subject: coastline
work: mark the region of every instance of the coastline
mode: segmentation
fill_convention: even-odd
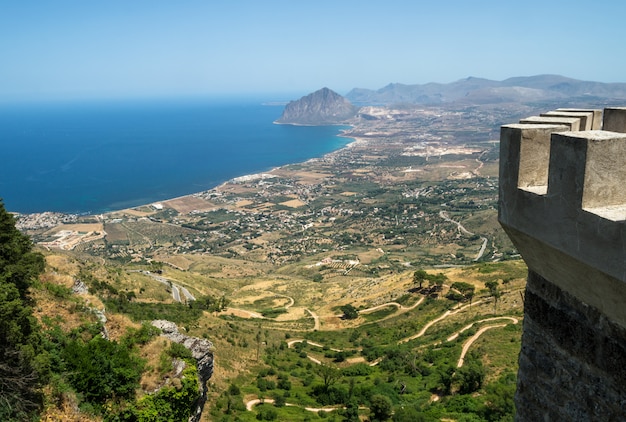
[[[345,130],[335,136],[350,139],[352,139],[352,141],[337,149],[326,153],[319,157],[313,157],[301,162],[288,163],[280,166],[276,166],[267,171],[255,173],[246,174],[229,179],[209,189],[204,190],[159,201],[155,203],[165,203],[183,200],[192,197],[198,197],[202,195],[209,195],[224,189],[229,185],[248,182],[271,177],[271,178],[280,177],[276,173],[284,169],[289,166],[296,165],[301,165],[325,159],[333,155],[338,154],[353,147],[359,143],[366,141],[362,138],[345,135]],[[127,212],[142,207],[149,207],[156,202],[144,204],[138,206],[100,214],[101,215]]]
[[[27,213],[11,212],[18,220],[22,220],[20,226],[25,229],[46,227],[51,228],[68,224],[72,224],[80,218],[96,218],[100,221],[117,214],[128,214],[137,215],[139,208],[154,208],[152,213],[141,212],[142,215],[148,216],[158,212],[158,205],[173,203],[177,201],[184,201],[190,198],[197,198],[224,190],[230,185],[266,178],[280,177],[277,173],[289,166],[296,165],[301,165],[322,160],[350,149],[355,145],[366,140],[362,138],[346,135],[350,130],[354,129],[355,125],[337,125],[350,127],[350,129],[343,129],[334,136],[352,140],[339,148],[328,152],[318,157],[314,157],[301,161],[293,162],[273,167],[266,171],[245,174],[228,179],[210,188],[178,196],[141,204],[131,207],[118,209],[102,212],[69,213],[50,211],[45,211],[33,213]],[[273,122],[274,124],[287,125],[287,124]],[[168,205],[168,208],[175,208]]]

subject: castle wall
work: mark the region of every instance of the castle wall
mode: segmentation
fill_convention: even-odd
[[[502,126],[501,134],[499,221],[528,265],[529,272],[525,303],[525,315],[516,400],[518,421],[599,421],[626,420],[626,164],[626,108],[613,108],[602,113],[598,110],[564,109],[525,119],[518,124]],[[603,126],[613,130],[583,130]]]

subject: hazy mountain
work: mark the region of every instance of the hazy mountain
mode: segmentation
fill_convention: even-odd
[[[576,97],[626,99],[626,83],[603,83],[577,80],[557,75],[539,75],[527,77],[515,77],[500,81],[471,77],[447,84],[433,83],[411,85],[399,84],[390,84],[378,90],[373,90],[358,88],[351,90],[345,97],[354,103],[363,104],[390,104],[394,103],[437,104],[456,102],[463,102],[477,104],[512,102],[526,102],[563,99]]]
[[[327,88],[322,89],[303,97],[296,101],[291,101],[286,105],[282,115],[276,122],[283,124],[314,125],[325,125],[342,123],[356,115],[358,108],[352,105],[346,98]]]

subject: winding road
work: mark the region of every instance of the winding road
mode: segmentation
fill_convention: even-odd
[[[444,210],[439,212],[439,216],[446,221],[457,225],[458,231],[470,236],[474,236],[475,234],[467,230],[461,223],[451,219]],[[473,261],[477,261],[484,255],[486,248],[488,244],[488,239],[481,236],[480,238],[482,242],[481,248],[476,256]]]

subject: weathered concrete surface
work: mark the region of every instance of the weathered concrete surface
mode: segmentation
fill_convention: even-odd
[[[580,130],[580,118],[576,117],[560,117],[538,116],[531,116],[520,120],[519,124],[545,124],[560,125],[564,125],[568,126],[571,131],[576,131]]]
[[[604,109],[603,126],[603,130],[624,133],[626,133],[626,107],[613,107]]]
[[[603,110],[599,109],[594,109],[572,108],[559,108],[554,111],[559,112],[565,111],[566,112],[591,112],[593,116],[592,122],[590,130],[601,130],[603,122]]]
[[[605,130],[573,131],[561,126],[539,124],[540,119],[526,119],[532,123],[502,126],[501,134],[499,221],[528,265],[529,274],[525,300],[525,315],[516,400],[518,421],[611,421],[626,420],[626,186],[626,134]],[[604,116],[604,125],[615,129],[626,121],[626,108],[611,110],[612,116]],[[593,127],[600,118],[593,112]],[[552,123],[561,117],[545,117]]]
[[[557,117],[580,118],[580,125],[579,130],[585,131],[593,129],[593,111],[555,111],[557,110],[539,114],[542,117]]]
[[[626,178],[626,167],[619,157],[626,157],[626,135],[602,131],[568,132],[552,133],[549,151],[547,185],[539,189],[527,189],[528,180],[539,180],[535,186],[542,186],[546,174],[545,137],[550,128],[529,126],[526,130],[522,125],[507,125],[501,129],[501,159],[499,220],[530,268],[585,302],[596,307],[620,325],[626,327],[626,258],[626,222],[622,219],[610,219],[609,216],[619,216],[619,212],[626,209],[626,190],[622,187]],[[526,161],[534,149],[538,150],[535,159]],[[566,273],[569,277],[558,277]]]

